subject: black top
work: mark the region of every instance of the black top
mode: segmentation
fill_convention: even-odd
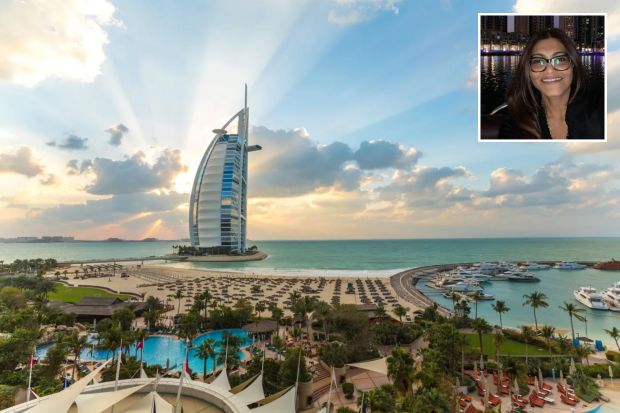
[[[565,139],[604,139],[605,126],[604,123],[604,99],[599,96],[591,95],[578,98],[568,104],[565,120],[568,127],[568,135]],[[504,117],[499,134],[499,139],[529,139],[523,137],[530,135],[518,127],[513,121],[512,117],[508,109],[502,110]],[[539,101],[537,113],[539,124],[541,128],[542,139],[552,139],[551,134],[548,127],[544,109]]]

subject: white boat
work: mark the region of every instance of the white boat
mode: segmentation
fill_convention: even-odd
[[[602,296],[604,302],[608,305],[610,310],[615,311],[620,311],[620,280],[611,287],[603,291]]]
[[[460,281],[456,283],[451,285],[446,286],[447,289],[454,292],[469,292],[482,291],[483,289],[479,286],[477,282],[471,281],[473,282],[471,282]]]
[[[534,262],[527,262],[525,263],[519,267],[520,269],[526,271],[545,270],[550,268],[550,265],[545,264],[541,264]]]
[[[596,288],[588,287],[581,287],[573,292],[576,300],[582,304],[592,309],[601,310],[608,310],[609,307],[603,300],[602,294],[597,292]]]
[[[588,266],[574,262],[571,262],[563,261],[558,263],[553,267],[553,268],[561,270],[580,270],[585,268]]]
[[[516,270],[511,270],[500,274],[505,277],[508,281],[529,282],[538,282],[541,280],[536,277],[533,273],[524,271]]]

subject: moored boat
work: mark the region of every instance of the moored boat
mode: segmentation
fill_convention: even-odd
[[[611,287],[603,291],[602,296],[603,300],[609,307],[610,311],[620,311],[620,280]]]
[[[603,297],[601,293],[598,293],[596,289],[591,287],[581,287],[573,292],[576,300],[582,304],[592,309],[601,310],[608,310],[609,306],[603,301]]]
[[[557,263],[553,268],[561,270],[579,270],[583,269],[587,267],[586,265],[573,262],[562,261],[562,262]]]
[[[599,262],[593,265],[593,268],[601,270],[618,271],[620,271],[620,261],[616,261],[615,259],[610,260],[612,261],[603,262]]]

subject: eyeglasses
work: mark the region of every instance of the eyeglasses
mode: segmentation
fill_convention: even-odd
[[[565,71],[571,67],[571,61],[568,55],[560,55],[548,59],[541,57],[535,57],[530,59],[530,67],[531,71],[536,72],[541,72],[545,71],[548,63],[550,63],[555,70],[560,71]]]

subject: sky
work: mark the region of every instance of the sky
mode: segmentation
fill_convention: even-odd
[[[243,107],[243,88],[247,82],[250,113],[250,144],[261,144],[263,151],[250,153],[248,235],[251,240],[288,239],[366,239],[559,236],[620,236],[620,63],[620,3],[614,0],[511,0],[493,1],[447,0],[186,0],[7,0],[0,2],[0,237],[63,235],[80,239],[139,238],[179,239],[188,237],[188,200],[196,168],[216,129]],[[477,138],[477,18],[479,12],[562,13],[608,13],[608,143],[478,143]]]

